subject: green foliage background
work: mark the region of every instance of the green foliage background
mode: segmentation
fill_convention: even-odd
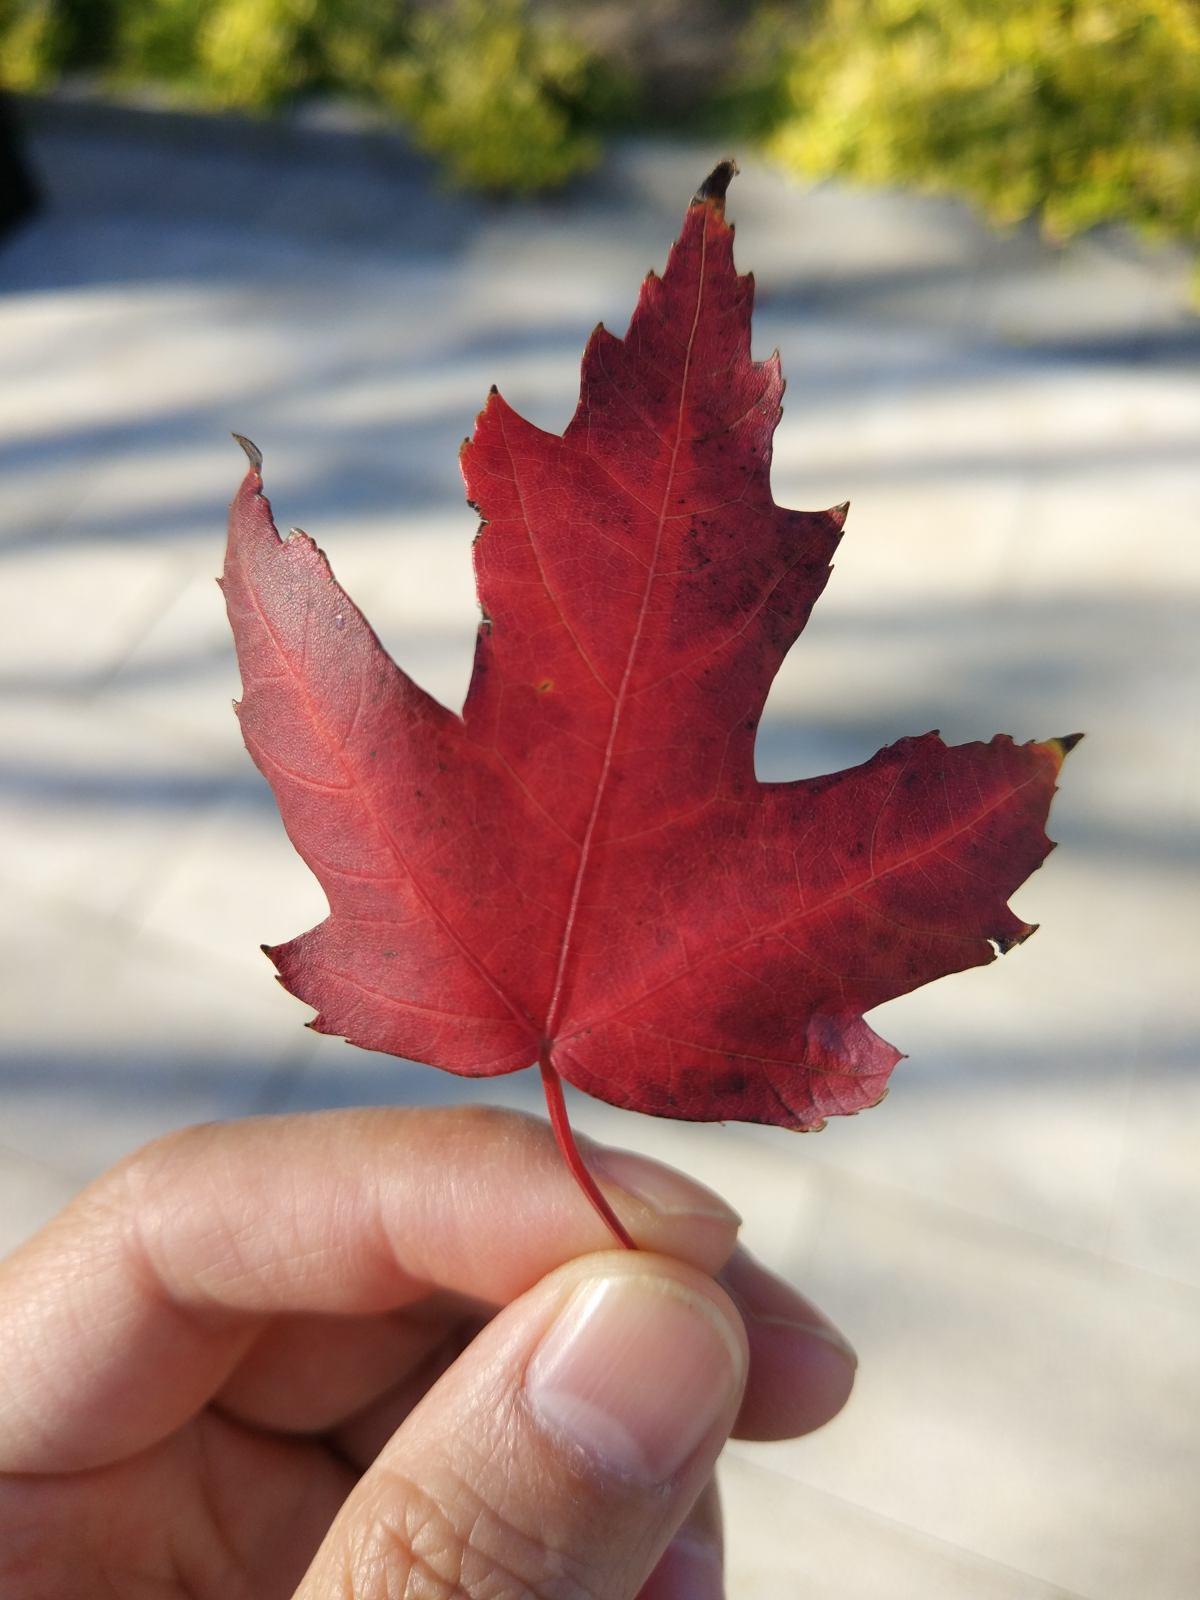
[[[743,142],[754,137],[782,164],[811,178],[843,176],[872,183],[909,184],[968,197],[1003,224],[1034,216],[1054,239],[1106,222],[1129,223],[1148,233],[1200,245],[1200,0],[796,0],[746,7],[742,35],[718,95],[694,110],[697,124]],[[152,83],[186,103],[266,112],[307,94],[336,91],[382,107],[407,126],[455,183],[490,191],[527,192],[558,187],[597,162],[605,129],[654,114],[628,73],[582,43],[570,12],[516,0],[30,0],[0,0],[0,61],[8,87],[34,90],[83,69],[119,87]]]
[[[536,17],[523,0],[453,0],[442,6],[406,5],[395,0],[0,0],[0,57],[6,87],[28,91],[47,87],[71,72],[88,71],[119,89],[152,84],[181,104],[267,113],[307,93],[345,93],[394,113],[441,163],[451,180],[471,188],[512,193],[556,188],[600,159],[598,127],[621,112],[629,92],[618,76],[559,25]]]
[[[1061,239],[1101,222],[1123,220],[1154,234],[1200,239],[1200,7],[1192,0],[830,0],[801,25],[794,7],[762,7],[748,40],[740,105],[774,155],[793,170],[817,177],[838,173],[874,183],[908,183],[970,197],[1001,223],[1037,215],[1049,236]]]

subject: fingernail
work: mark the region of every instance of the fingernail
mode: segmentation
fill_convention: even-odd
[[[793,1339],[801,1339],[808,1343],[814,1359],[822,1352],[831,1358],[835,1358],[838,1371],[848,1370],[851,1376],[857,1371],[858,1361],[857,1352],[837,1327],[815,1311],[811,1317],[773,1314],[749,1311],[745,1315],[762,1329],[777,1332]]]
[[[816,1430],[837,1415],[849,1398],[855,1382],[857,1355],[837,1327],[803,1296],[739,1247],[717,1277],[743,1316],[757,1374],[756,1391],[776,1396],[771,1412],[759,1411],[754,1425],[768,1429],[767,1437],[779,1436],[770,1430],[780,1425],[788,1437]]]
[[[672,1279],[641,1273],[621,1273],[583,1284],[569,1300],[536,1351],[525,1376],[530,1409],[546,1431],[582,1449],[602,1471],[650,1486],[673,1478],[718,1421],[731,1414],[745,1377],[744,1345],[713,1301]]]
[[[752,1319],[762,1327],[775,1328],[813,1340],[837,1353],[853,1370],[857,1368],[857,1355],[853,1347],[834,1323],[786,1282],[761,1264],[740,1245],[718,1275],[718,1280],[747,1319]]]
[[[687,1216],[717,1221],[735,1228],[741,1225],[742,1217],[717,1194],[682,1174],[633,1152],[592,1144],[590,1140],[586,1153],[587,1164],[601,1180],[607,1180],[662,1215],[676,1217]]]

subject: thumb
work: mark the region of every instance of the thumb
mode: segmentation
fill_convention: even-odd
[[[633,1600],[707,1480],[738,1411],[748,1361],[740,1315],[717,1284],[683,1263],[639,1251],[580,1257],[552,1274],[496,1316],[411,1413],[345,1502],[295,1599],[324,1600],[333,1593],[368,1600],[400,1595],[455,1595],[465,1600],[527,1600],[531,1594]]]

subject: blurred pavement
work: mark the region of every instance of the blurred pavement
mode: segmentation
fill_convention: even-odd
[[[780,346],[790,386],[776,450],[775,496],[789,506],[854,502],[833,581],[774,689],[758,745],[762,776],[791,777],[860,761],[889,739],[939,726],[948,739],[1088,731],[1066,768],[1050,831],[1062,845],[1014,902],[1042,931],[1004,960],[883,1007],[870,1020],[906,1053],[885,1106],[803,1140],[774,1130],[665,1124],[572,1098],[578,1127],[675,1162],[721,1189],[745,1215],[747,1242],[829,1311],[861,1351],[860,1384],[845,1416],[811,1440],[730,1448],[726,1477],[733,1600],[1192,1600],[1200,1591],[1200,1077],[1197,1073],[1197,639],[1200,635],[1200,324],[1183,311],[1184,264],[1109,238],[1053,254],[1023,232],[1000,238],[950,203],[824,188],[804,194],[750,162],[730,194],[740,265],[758,276],[757,352]],[[574,405],[580,351],[597,318],[623,331],[644,271],[661,265],[691,190],[722,150],[632,141],[569,200],[517,208],[445,197],[393,144],[330,133],[288,139],[217,123],[204,136],[82,116],[46,120],[32,148],[54,207],[0,253],[0,878],[0,1250],[22,1238],[104,1165],[158,1131],[195,1119],[350,1103],[490,1100],[540,1110],[535,1074],[476,1085],[314,1037],[258,951],[320,920],[323,897],[288,844],[228,707],[238,682],[217,587],[226,503],[244,468],[231,428],[258,441],[279,526],[304,525],[405,667],[451,705],[465,692],[476,617],[457,449],[493,381],[535,423],[561,429]]]

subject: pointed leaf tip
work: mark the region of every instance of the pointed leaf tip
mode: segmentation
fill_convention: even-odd
[[[732,157],[721,161],[710,173],[698,188],[692,199],[692,204],[713,203],[716,209],[723,212],[725,198],[730,181],[740,171],[737,162]]]
[[[1083,733],[1077,732],[1068,735],[1053,737],[1043,742],[1042,747],[1050,752],[1056,763],[1060,766],[1066,757],[1084,737]]]
[[[996,936],[993,941],[995,945],[997,953],[1003,956],[1023,943],[1038,931],[1040,924],[1034,923],[1024,925],[1022,929],[1014,934]]]
[[[232,436],[242,449],[254,470],[261,472],[263,461],[262,453],[256,445],[246,437],[234,432]]]

